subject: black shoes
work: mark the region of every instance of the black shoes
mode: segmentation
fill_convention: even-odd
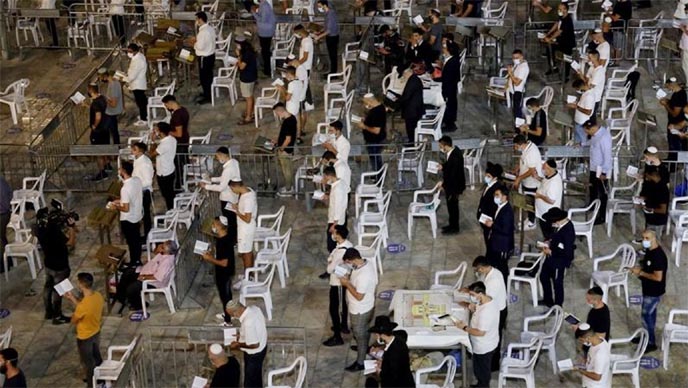
[[[646,350],[645,349],[645,354],[653,352],[657,350],[659,348],[655,345],[657,344],[648,344]]]
[[[442,234],[447,235],[454,235],[459,233],[460,231],[461,230],[457,227],[453,227],[447,226],[442,228]]]
[[[71,321],[71,318],[63,315],[58,316],[60,317],[54,318],[53,317],[52,324],[55,325],[59,325],[72,322]]]
[[[344,369],[347,371],[353,372],[357,371],[360,371],[364,369],[364,365],[356,362],[354,362],[349,366]]]
[[[549,308],[550,308],[555,304],[551,302],[547,302],[543,300],[539,300],[538,303],[539,306],[545,306]]]
[[[348,327],[344,327],[340,330],[342,334],[349,334],[351,333]],[[334,328],[335,327],[331,326],[330,330],[334,331]]]
[[[341,337],[337,337],[333,336],[331,337],[325,341],[323,343],[324,346],[330,347],[342,345],[345,343]]]
[[[327,272],[324,272],[319,275],[318,274],[318,278],[322,279],[324,280],[329,278],[330,276],[331,275]]]

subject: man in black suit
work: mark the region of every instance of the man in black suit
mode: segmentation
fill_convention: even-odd
[[[379,346],[374,345],[371,349],[371,353],[376,355],[381,354],[382,359],[377,361],[377,371],[379,378],[379,383],[375,378],[369,377],[366,381],[365,386],[370,387],[411,388],[415,387],[415,382],[410,369],[410,363],[409,350],[406,344],[405,338],[393,331],[397,324],[390,321],[389,316],[376,316],[374,327],[369,328],[369,332],[376,334],[377,343],[381,342],[385,345]]]
[[[401,110],[402,117],[405,121],[406,130],[409,142],[412,143],[415,141],[415,130],[418,122],[425,113],[425,109],[423,99],[423,87],[422,82],[412,69],[406,69],[403,75],[407,80],[401,96],[397,101]]]
[[[476,218],[479,222],[482,214],[493,219],[497,209],[494,199],[494,194],[497,188],[502,186],[499,180],[503,172],[503,168],[498,164],[494,164],[488,161],[484,179],[485,186],[480,198],[476,214]],[[484,223],[480,223],[483,232],[484,242],[487,250],[490,229]]]
[[[424,31],[420,28],[414,28],[410,38],[406,53],[407,68],[411,64],[420,61],[425,63],[425,72],[432,71],[432,60],[433,58],[432,47],[428,42],[423,39]]]
[[[503,186],[495,190],[494,199],[497,209],[493,220],[488,220],[484,223],[490,230],[489,234],[487,251],[486,255],[491,265],[499,270],[504,275],[505,283],[509,275],[508,260],[512,253],[514,246],[514,235],[515,231],[514,220],[514,213],[509,201],[509,190]]]
[[[573,224],[568,218],[568,213],[558,207],[554,207],[547,211],[543,216],[546,222],[550,223],[554,229],[554,231],[547,242],[548,246],[541,249],[546,256],[540,276],[540,280],[543,288],[543,299],[538,304],[550,307],[556,305],[562,306],[564,299],[564,279],[566,268],[569,268],[574,258],[575,240],[575,230]],[[552,288],[554,291],[554,298],[552,298]]]
[[[457,129],[456,122],[458,101],[457,97],[458,89],[458,84],[460,76],[460,65],[459,49],[458,45],[452,42],[448,42],[445,48],[443,46],[444,63],[442,69],[442,95],[446,102],[446,111],[443,119],[442,132],[452,132]]]
[[[464,163],[462,151],[457,147],[453,146],[453,142],[451,138],[445,135],[439,141],[439,145],[440,151],[446,155],[446,161],[439,167],[443,174],[442,186],[445,192],[449,217],[449,224],[442,229],[442,234],[456,234],[460,231],[459,224],[459,196],[465,189],[465,184]]]

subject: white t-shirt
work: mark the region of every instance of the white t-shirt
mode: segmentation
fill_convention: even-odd
[[[475,311],[472,316],[470,322],[470,327],[476,329],[486,332],[484,336],[478,336],[470,335],[470,339],[474,354],[482,355],[495,350],[499,341],[499,318],[500,310],[498,304],[493,300],[487,303],[477,306]]]
[[[364,295],[360,301],[353,297],[351,293],[347,291],[346,296],[347,304],[349,309],[349,313],[354,314],[362,314],[367,312],[374,308],[376,284],[377,284],[377,278],[374,266],[370,263],[366,261],[366,264],[353,271],[352,271],[350,279],[352,285],[356,290],[359,293]]]
[[[343,263],[343,256],[347,248],[353,247],[353,244],[348,240],[346,240],[340,244],[337,244],[336,248],[331,252],[327,260],[327,271],[330,275],[329,282],[330,286],[341,286],[341,282],[339,277],[334,273],[335,268]]]
[[[241,350],[248,354],[255,354],[261,352],[265,347],[267,343],[267,332],[265,318],[259,307],[255,306],[248,306],[239,319],[241,323],[241,327],[239,331],[239,341],[248,345],[260,344],[257,348],[250,349],[248,348],[241,348]]]
[[[587,77],[590,79],[590,83],[593,85],[592,89],[594,92],[595,102],[600,102],[603,94],[606,80],[606,71],[604,66],[601,65],[593,68],[591,67],[588,71]]]
[[[337,160],[334,164],[334,168],[338,179],[342,180],[347,189],[348,194],[351,190],[351,170],[347,163],[341,160]]]
[[[510,93],[519,92],[523,92],[525,88],[527,79],[529,74],[529,67],[528,62],[524,61],[513,68],[513,73],[515,77],[521,80],[521,82],[518,86],[510,82]]]
[[[334,146],[337,151],[337,156],[336,154],[337,159],[348,163],[348,159],[350,152],[351,145],[349,141],[343,134],[334,140]]]
[[[535,203],[535,213],[537,217],[541,219],[544,214],[553,207],[557,207],[561,208],[561,204],[563,193],[563,183],[561,175],[558,172],[550,178],[544,178],[540,183],[537,192],[555,201],[552,205],[542,199],[536,198]]]
[[[253,227],[255,227],[256,223],[257,213],[257,195],[255,191],[250,188],[248,192],[240,195],[238,203],[238,209],[241,214],[251,213],[251,221],[247,223],[241,219],[242,218],[237,217],[237,225],[238,229]]]
[[[538,176],[542,176],[541,165],[542,165],[541,154],[537,146],[533,142],[528,142],[526,149],[522,153],[519,162],[519,175],[523,174],[531,168],[535,168]],[[540,184],[538,180],[531,176],[522,180],[523,187],[536,188]]]
[[[493,267],[488,273],[483,280],[486,288],[486,292],[488,296],[492,297],[493,301],[497,304],[498,308],[500,311],[506,308],[507,304],[507,297],[503,274],[496,268]]]
[[[611,388],[610,351],[611,345],[603,339],[601,343],[595,346],[591,346],[588,351],[586,366],[586,371],[593,372],[601,375],[602,377],[599,381],[595,381],[585,376],[582,376],[582,383],[583,387],[592,388]]]
[[[599,54],[599,58],[602,60],[606,60],[606,64],[608,65],[609,64],[610,54],[610,44],[606,41],[597,46],[596,50],[597,50]]]
[[[231,190],[229,186],[230,181],[240,181],[241,179],[239,164],[236,159],[231,158],[223,164],[223,169],[220,177],[212,177],[210,181],[214,183],[205,186],[206,190],[219,192],[219,198],[221,201],[235,203],[238,201],[238,195]]]
[[[292,96],[286,103],[286,110],[294,116],[298,116],[300,109],[301,95],[302,97],[304,87],[303,86],[303,82],[298,79],[293,79],[295,80],[290,81],[287,88],[287,92]]]
[[[346,218],[346,210],[348,206],[348,189],[345,183],[342,179],[337,179],[331,186],[329,197],[328,216],[328,223],[333,223],[335,222],[340,225],[344,225]]]
[[[296,67],[296,78],[302,82],[303,84],[302,92],[300,98],[299,96],[299,101],[303,102],[306,98],[306,94],[309,81],[308,73],[307,70],[303,64]]]
[[[120,221],[127,221],[133,223],[139,222],[143,217],[143,202],[142,195],[143,195],[141,182],[139,178],[135,177],[131,177],[123,181],[123,185],[120,191],[120,199],[122,204],[129,204],[129,212],[120,211]]]
[[[167,176],[175,172],[175,167],[174,161],[176,153],[177,141],[173,136],[169,135],[161,139],[161,140],[156,150],[158,154],[156,157],[156,174],[159,176]]]
[[[143,190],[151,190],[155,173],[152,163],[148,156],[144,155],[139,156],[141,157],[135,158],[133,165],[133,171],[132,176],[140,179]]]
[[[308,52],[308,59],[302,64],[308,72],[312,69],[313,58],[314,56],[314,45],[313,40],[310,36],[306,36],[308,37],[302,38],[300,47],[299,52],[299,59],[304,57],[304,53]]]
[[[595,102],[595,95],[594,89],[589,89],[582,94],[576,105],[584,109],[594,110]],[[574,116],[574,120],[576,124],[582,125],[592,116],[592,111],[590,115],[587,115],[576,109]]]

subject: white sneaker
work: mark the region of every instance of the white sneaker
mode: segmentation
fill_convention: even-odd
[[[524,226],[524,230],[527,231],[536,229],[536,224],[533,222],[528,221]]]
[[[232,289],[236,291],[240,290],[242,285],[242,281],[244,280],[239,280],[233,284]]]
[[[294,193],[293,189],[284,187],[280,188],[277,194],[278,196],[282,197],[286,197],[294,195]]]
[[[138,120],[132,125],[139,127],[144,127],[148,126],[148,122],[143,120]]]
[[[224,322],[224,315],[223,313],[219,313],[215,315],[216,319],[217,319]]]
[[[309,103],[305,103],[305,105],[304,107],[306,112],[313,111],[315,108],[314,104]]]

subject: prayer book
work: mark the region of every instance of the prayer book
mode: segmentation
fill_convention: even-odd
[[[313,193],[313,199],[317,200],[321,200],[325,197],[325,193],[323,191],[319,190],[315,190]]]
[[[567,95],[567,103],[576,103],[577,101],[577,100],[576,96],[571,95]]]
[[[351,117],[351,121],[355,123],[358,123],[362,121],[362,118],[360,116],[352,114]]]
[[[545,242],[537,241],[536,244],[537,247],[540,248],[548,248],[549,246],[549,244]]]
[[[680,135],[681,133],[681,131],[677,129],[673,128],[671,130],[670,128],[670,133],[674,135]]]
[[[78,105],[85,101],[85,99],[86,99],[84,95],[78,91],[74,94],[74,95],[70,97],[74,104]]]
[[[577,317],[570,313],[563,319],[570,324],[575,325],[581,322]]]
[[[630,165],[627,168],[626,172],[627,176],[634,178],[636,178],[638,175],[638,171],[639,173],[638,167],[637,167]]]
[[[348,275],[349,273],[349,268],[346,267],[342,265],[337,265],[334,270],[335,275],[339,277],[344,277]]]
[[[369,53],[366,51],[361,50],[359,54],[359,59],[366,61],[369,57]]]
[[[601,8],[606,9],[612,8],[613,6],[612,2],[610,0],[606,0],[602,3]]]
[[[233,342],[237,341],[237,329],[235,328],[225,328],[223,331],[224,345],[229,345]]]
[[[667,93],[661,88],[657,90],[656,94],[656,98],[659,99],[665,98],[667,95]]]
[[[277,78],[279,79],[275,79],[272,83],[272,86],[284,86],[284,82],[281,78]]]
[[[485,214],[481,214],[479,220],[480,223],[484,224],[489,221],[491,221],[493,220],[492,217],[489,216]]]
[[[393,102],[397,101],[398,97],[397,95],[390,91],[389,91],[385,94],[386,98],[387,98]]]
[[[571,66],[572,69],[577,72],[581,69],[581,65],[576,61],[572,61],[570,66]]]
[[[56,285],[54,287],[55,291],[57,292],[59,296],[63,296],[65,293],[69,292],[74,289],[74,287],[70,280],[67,278],[62,281]]]
[[[208,384],[208,379],[197,376],[194,376],[192,383],[191,388],[205,388],[206,384]]]
[[[225,205],[225,210],[232,211],[232,212],[236,212],[236,211],[233,207],[232,208],[233,204],[232,202],[228,202],[226,206]]]
[[[433,174],[437,174],[439,171],[439,163],[434,161],[428,161],[426,171]]]
[[[513,174],[509,173],[504,172],[506,173],[503,173],[503,178],[509,180],[515,180],[516,178],[517,177]]]
[[[230,57],[227,57],[227,63],[230,65],[234,65],[238,62],[238,58],[232,56],[228,56]]]
[[[171,26],[170,25],[166,31],[167,34],[176,35],[177,35],[177,29]]]
[[[516,127],[520,127],[522,125],[526,123],[526,120],[522,118],[518,117],[516,118],[515,119],[515,125]]]
[[[377,364],[377,360],[364,360],[364,375],[372,374],[375,373]]]
[[[537,38],[539,39],[543,39],[547,36],[546,33],[540,32],[537,33]]]
[[[190,55],[191,55],[190,51],[185,49],[182,49],[180,52],[179,56],[181,59],[188,60]]]
[[[557,362],[558,369],[562,372],[572,370],[574,369],[573,363],[571,359],[566,359]]]
[[[417,25],[421,25],[424,21],[424,18],[420,15],[418,15],[413,18],[413,22]]]
[[[114,78],[121,80],[123,80],[127,78],[127,74],[119,70],[117,70],[114,75]]]
[[[318,184],[320,184],[322,182],[323,178],[323,176],[321,175],[313,175],[312,179],[313,183]]]
[[[202,241],[198,240],[195,242],[194,249],[194,253],[197,254],[202,255],[206,252],[209,251],[209,243]]]

